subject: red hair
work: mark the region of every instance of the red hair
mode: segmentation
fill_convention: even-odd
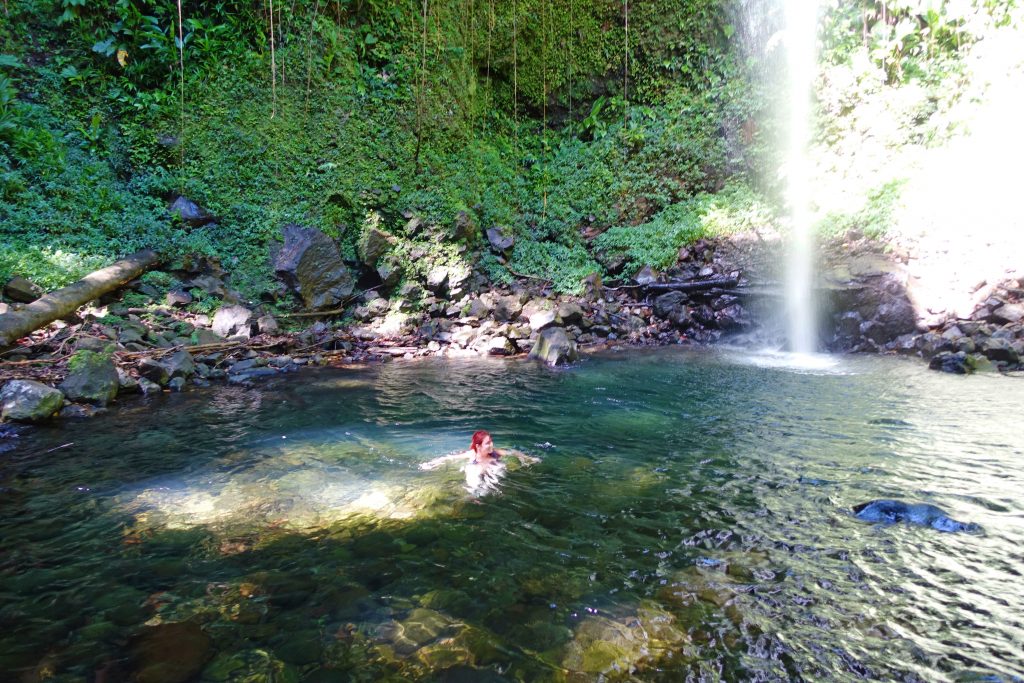
[[[478,430],[472,435],[471,442],[471,449],[476,451],[478,446],[482,444],[482,443],[486,438],[491,437],[490,433],[485,430]]]

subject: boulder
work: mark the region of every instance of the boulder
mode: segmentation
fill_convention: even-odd
[[[449,268],[442,266],[438,266],[431,269],[427,275],[426,288],[431,292],[442,297],[447,288],[449,277]]]
[[[257,321],[257,329],[260,334],[275,335],[280,332],[280,328],[276,318],[270,315],[261,316]]]
[[[42,296],[44,292],[41,287],[23,277],[15,276],[8,281],[4,286],[3,291],[4,296],[13,301],[23,303],[30,303]]]
[[[184,289],[176,288],[168,291],[165,296],[165,304],[169,306],[184,306],[192,303],[193,299],[192,295]]]
[[[992,337],[983,341],[979,347],[982,354],[990,360],[1014,363],[1018,362],[1019,356],[1017,352],[1009,341],[1005,339]]]
[[[894,299],[889,302],[881,304],[878,308],[874,321],[879,324],[872,330],[871,339],[879,344],[883,344],[903,334],[913,332],[916,328],[916,319],[913,307],[908,301],[901,299]]]
[[[583,310],[578,304],[570,302],[566,302],[558,305],[556,312],[557,317],[561,319],[565,325],[579,324],[584,318]]]
[[[516,320],[524,308],[519,297],[515,295],[509,295],[495,298],[492,311],[494,319],[500,322],[506,322]]]
[[[172,622],[143,627],[129,644],[130,659],[135,669],[132,680],[141,683],[185,683],[196,678],[213,654],[212,640],[203,630],[201,625],[195,622]]]
[[[686,327],[691,323],[692,317],[690,309],[686,304],[688,299],[685,293],[677,291],[672,291],[661,295],[654,300],[654,312],[657,316],[669,321],[678,327]]]
[[[367,312],[367,317],[379,317],[386,314],[389,310],[391,306],[389,299],[380,298],[376,298],[369,301],[366,306]]]
[[[501,253],[506,252],[513,248],[515,241],[514,237],[508,232],[508,228],[501,226],[495,226],[486,230],[486,235],[491,246],[496,252]]]
[[[187,378],[195,373],[195,364],[191,354],[188,351],[180,350],[163,358],[161,362],[167,369],[170,378]]]
[[[33,422],[50,418],[60,409],[64,401],[64,395],[57,389],[33,380],[11,380],[6,383],[0,391],[0,416],[5,420],[28,422]]]
[[[929,368],[935,370],[957,374],[969,374],[973,369],[965,352],[955,352],[943,351],[932,357],[929,363]]]
[[[557,312],[553,310],[540,310],[529,316],[529,324],[532,331],[540,331],[559,324],[560,322],[557,316]]]
[[[560,327],[549,327],[541,332],[529,354],[529,358],[542,361],[551,366],[570,363],[576,361],[578,357],[576,346],[569,338],[565,330]]]
[[[357,245],[357,249],[360,260],[368,267],[375,268],[378,262],[396,241],[394,237],[371,224],[364,225],[364,227]]]
[[[183,196],[179,196],[168,206],[168,211],[172,216],[177,215],[183,223],[191,227],[201,227],[216,222],[216,218],[200,207],[195,203]]]
[[[251,328],[253,320],[253,312],[247,308],[239,305],[230,305],[219,308],[215,314],[212,323],[212,329],[214,333],[222,337],[240,336],[246,338],[251,337]]]
[[[497,336],[488,340],[483,346],[482,351],[488,355],[498,355],[502,356],[515,354],[516,350],[514,343],[507,336]]]
[[[456,216],[453,227],[453,237],[457,240],[470,240],[476,233],[476,225],[471,215],[465,211],[460,211]]]
[[[991,316],[999,322],[1008,323],[1016,323],[1024,319],[1024,305],[1016,304],[1006,303],[993,310]]]
[[[379,277],[385,290],[389,290],[395,287],[400,281],[403,274],[403,270],[398,259],[389,256],[378,262],[376,270]]]
[[[649,266],[644,266],[641,270],[636,273],[633,277],[634,282],[642,287],[656,283],[660,277],[660,273]]]
[[[343,262],[337,244],[325,234],[316,229],[290,224],[283,228],[284,243],[277,251],[273,259],[275,274],[300,297],[307,308],[318,309],[336,306],[350,296],[355,286],[355,280],[351,272]]]
[[[64,394],[72,401],[89,403],[103,406],[115,398],[119,387],[119,379],[116,367],[109,356],[96,352],[83,350],[75,353],[68,363],[69,374],[59,387]]]
[[[140,387],[144,393],[148,393],[145,386],[142,382],[143,378],[150,383],[158,386],[162,386],[167,384],[171,377],[169,368],[158,360],[151,358],[145,358],[139,363],[138,370],[140,377]]]
[[[603,284],[599,273],[591,273],[583,278],[583,297],[589,301],[597,301],[603,297]]]

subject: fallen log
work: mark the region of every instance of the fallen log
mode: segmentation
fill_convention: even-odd
[[[657,291],[700,291],[717,288],[730,288],[738,286],[738,279],[731,277],[720,277],[703,280],[692,280],[661,283],[650,283],[643,286],[645,289]]]
[[[107,267],[93,272],[77,282],[47,294],[19,310],[0,315],[0,348],[11,346],[20,338],[54,321],[73,313],[76,309],[101,296],[122,286],[159,262],[160,258],[155,251],[143,250]]]

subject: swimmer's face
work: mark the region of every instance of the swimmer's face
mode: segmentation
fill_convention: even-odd
[[[481,455],[490,455],[494,452],[493,444],[493,440],[490,436],[486,436],[480,443],[477,447],[477,453]]]

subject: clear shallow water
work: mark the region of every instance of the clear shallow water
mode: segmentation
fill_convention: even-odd
[[[301,372],[251,389],[235,387],[139,400],[91,421],[32,433],[0,463],[0,679],[76,681],[617,680],[1019,680],[1024,674],[1024,435],[1024,383],[1000,376],[961,378],[930,372],[918,363],[879,358],[841,358],[831,364],[792,367],[777,357],[666,350],[592,358],[572,370],[554,371],[521,362],[397,362],[370,369]],[[469,499],[457,467],[422,473],[417,464],[464,446],[477,428],[489,428],[498,443],[541,456],[543,463],[508,473],[498,494]],[[982,524],[985,534],[950,534],[906,525],[870,526],[851,517],[850,506],[879,497],[937,504],[953,518]]]

